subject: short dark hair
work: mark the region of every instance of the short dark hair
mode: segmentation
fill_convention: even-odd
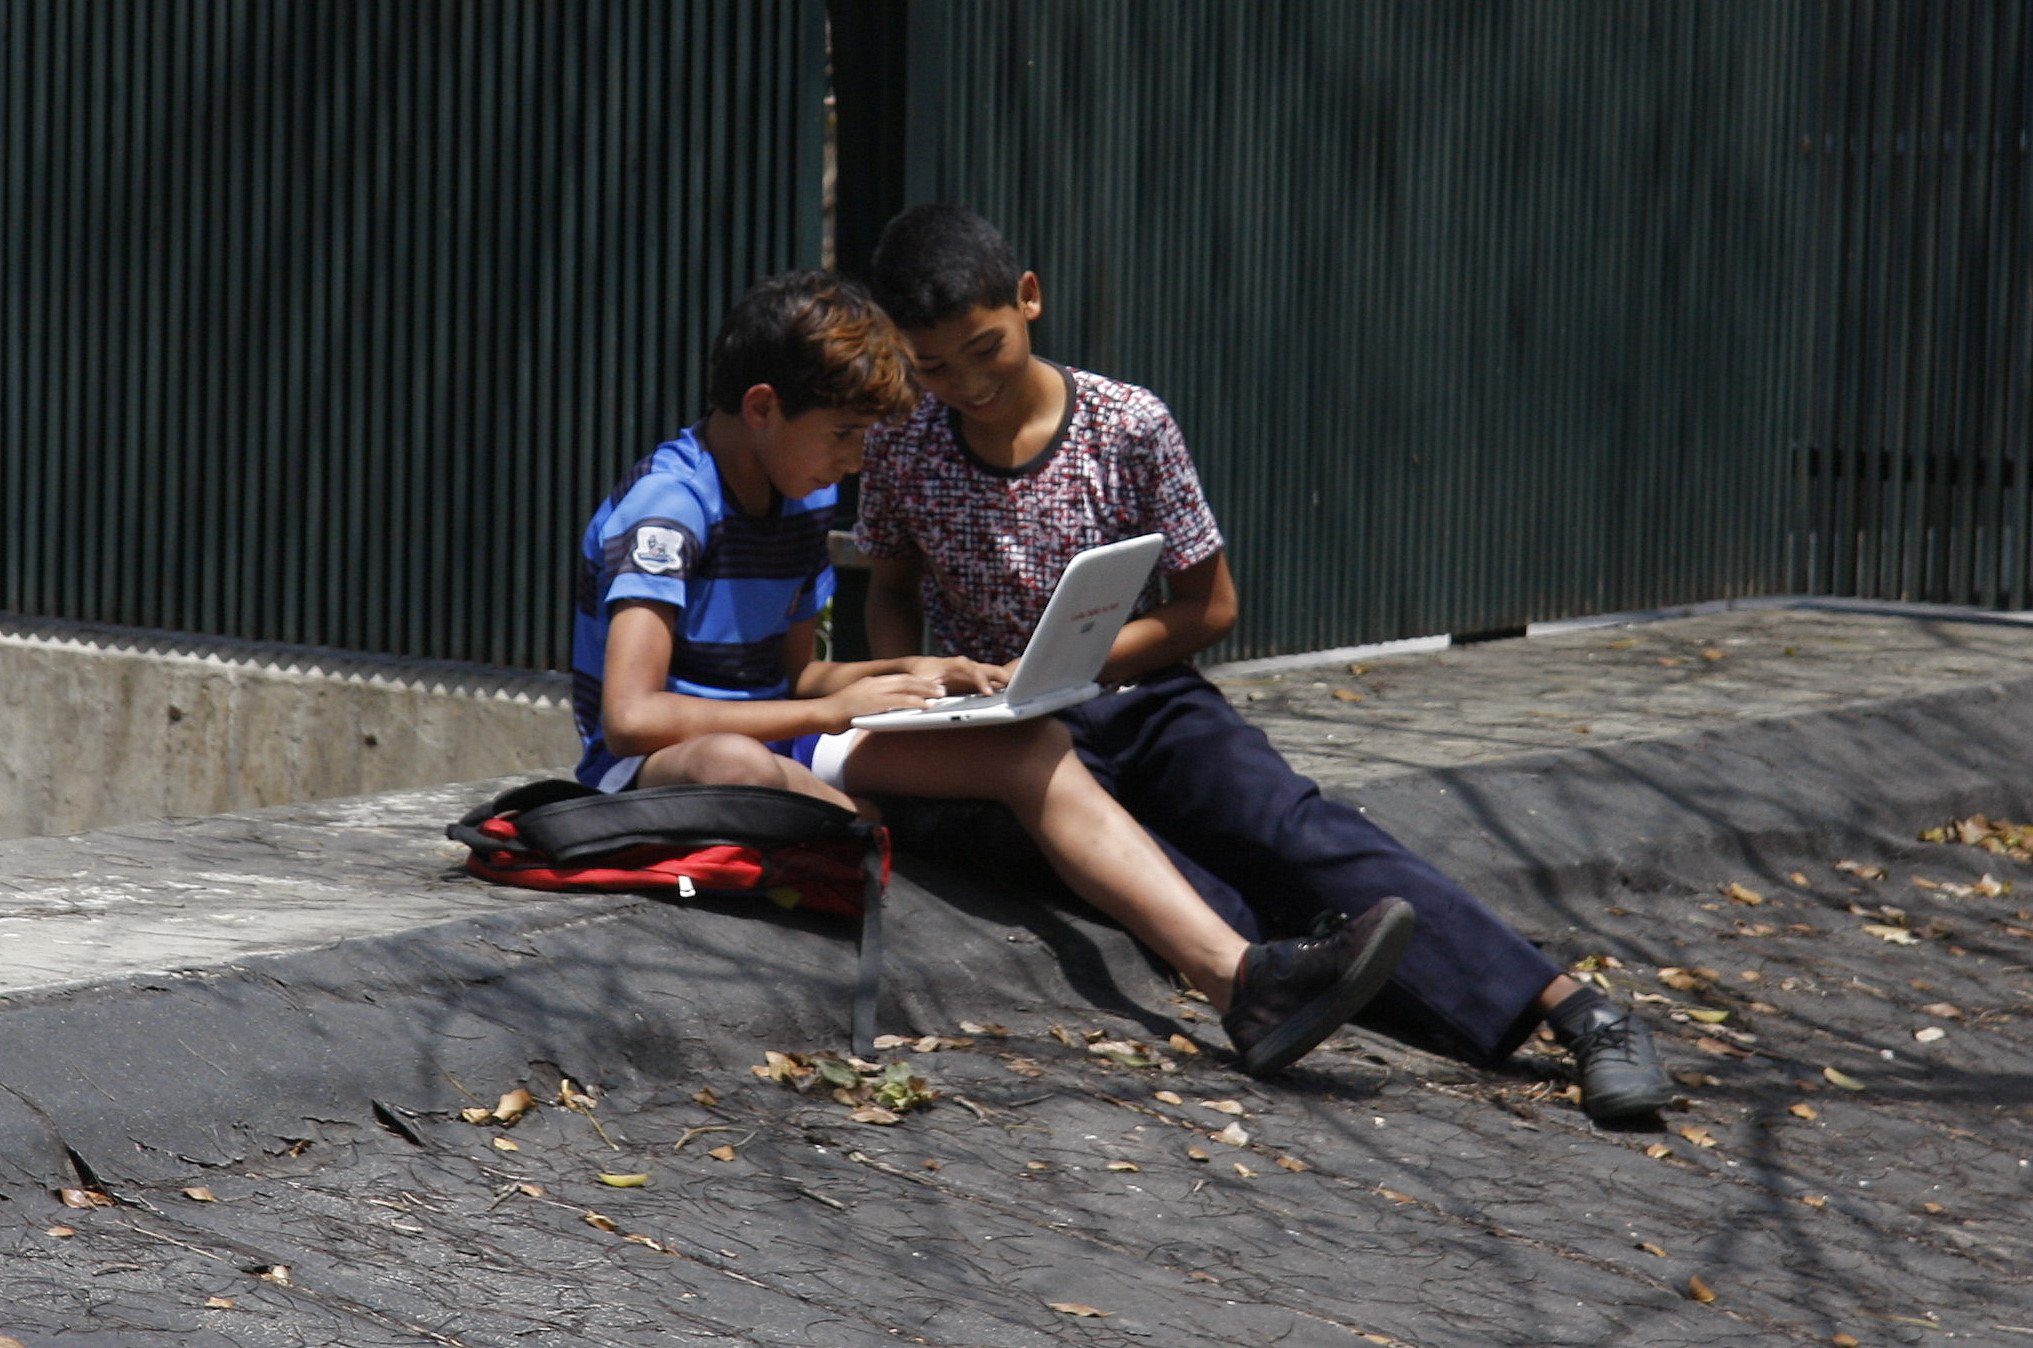
[[[911,207],[890,221],[878,241],[871,263],[871,285],[880,303],[902,329],[924,328],[952,319],[979,306],[995,308],[1017,304],[1021,268],[1010,245],[997,229],[972,210],[956,205],[929,203]]]
[[[791,418],[815,407],[853,411],[878,420],[903,415],[915,405],[916,395],[906,354],[895,326],[861,285],[827,272],[810,269],[773,276],[753,285],[725,316],[710,354],[707,395],[714,410],[736,413],[748,388],[765,383],[776,391],[784,415]]]

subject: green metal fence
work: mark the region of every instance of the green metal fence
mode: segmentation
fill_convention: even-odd
[[[704,346],[723,306],[757,275],[820,259],[829,16],[841,162],[837,241],[851,267],[890,213],[912,199],[961,199],[1002,223],[1046,283],[1041,350],[1155,387],[1178,412],[1228,531],[1246,606],[1233,657],[1786,589],[2026,605],[2029,456],[2028,0],[1475,0],[833,0],[362,0],[359,4],[0,1],[0,610],[542,668],[563,664],[572,535],[619,467],[698,411]]]
[[[702,403],[702,353],[723,308],[758,274],[819,262],[825,102],[824,7],[815,0],[601,0],[597,3],[233,0],[180,4],[0,0],[0,483],[7,527],[0,541],[0,610],[539,668],[565,662],[571,550],[583,520],[621,468],[694,416]]]
[[[1228,531],[1246,608],[1234,655],[1419,634],[1515,628],[1533,619],[1780,589],[1798,378],[1798,277],[1807,254],[1800,130],[1810,102],[1809,7],[1666,0],[1643,4],[1167,3],[1108,5],[1045,0],[1025,5],[909,5],[911,87],[898,124],[912,139],[901,195],[964,201],[1003,225],[1045,284],[1042,350],[1154,387],[1178,413]]]
[[[1802,137],[1811,167],[1809,410],[1795,470],[1800,512],[1793,532],[1792,585],[1818,592],[2025,608],[2033,599],[2033,552],[2029,552],[2029,487],[2033,482],[2033,184],[2028,173],[2029,127],[2033,127],[2033,7],[2022,0],[1930,4],[1855,0],[1823,9],[1817,26],[1816,103]]]

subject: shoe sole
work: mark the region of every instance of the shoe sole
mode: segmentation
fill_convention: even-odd
[[[1414,932],[1416,917],[1410,905],[1401,900],[1384,915],[1371,937],[1334,986],[1319,995],[1243,1056],[1242,1065],[1245,1073],[1256,1078],[1273,1074],[1312,1050],[1372,1000],[1390,978]]]
[[[1585,1094],[1582,1102],[1584,1112],[1592,1121],[1607,1122],[1641,1117],[1657,1113],[1673,1101],[1673,1093],[1670,1086],[1662,1089],[1622,1093],[1603,1098],[1592,1097]]]

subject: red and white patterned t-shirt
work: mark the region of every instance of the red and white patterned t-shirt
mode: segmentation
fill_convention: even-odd
[[[1224,544],[1178,427],[1163,402],[1146,389],[1069,369],[1068,415],[1050,447],[1016,469],[991,468],[968,451],[959,433],[957,413],[930,395],[906,422],[875,428],[867,436],[855,540],[862,551],[878,558],[919,558],[922,568],[920,601],[940,649],[999,664],[1019,655],[1071,557],[1087,548],[1159,530],[1167,537],[1158,572],[1171,574],[1214,556]],[[1139,613],[1158,602],[1155,578],[1138,604]]]

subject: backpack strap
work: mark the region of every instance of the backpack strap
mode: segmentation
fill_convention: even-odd
[[[872,1058],[882,962],[883,903],[886,889],[884,871],[889,848],[888,831],[877,827],[873,844],[864,851],[862,866],[865,880],[857,978],[853,996],[852,1021],[852,1047],[856,1056]]]

